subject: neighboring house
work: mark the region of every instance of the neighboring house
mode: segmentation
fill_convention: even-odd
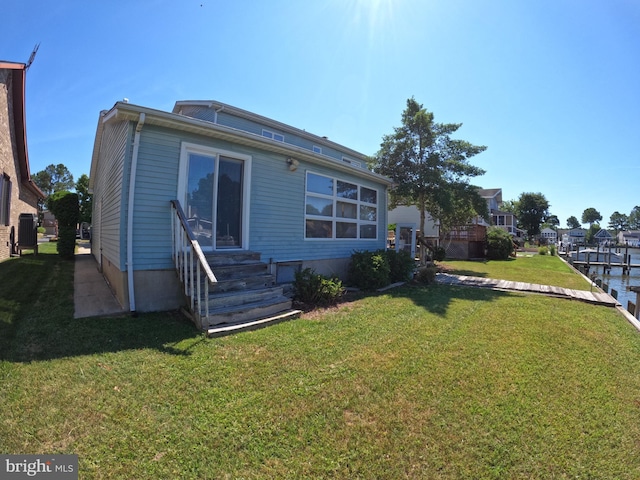
[[[576,245],[584,245],[586,236],[586,230],[582,228],[576,228],[568,231],[562,235],[562,241],[563,245],[570,248]]]
[[[0,221],[0,260],[5,260],[22,248],[35,245],[18,245],[20,229],[20,214],[37,215],[38,198],[44,198],[44,194],[31,179],[30,174],[26,132],[25,103],[26,64],[0,61]]]
[[[409,206],[401,205],[396,207],[388,212],[388,223],[396,225],[394,232],[389,232],[389,240],[388,247],[397,251],[404,250],[408,251],[414,257],[418,250],[416,240],[416,235],[422,235],[426,241],[433,245],[438,245],[439,233],[439,225],[437,221],[432,218],[428,212],[425,212],[425,232],[419,232],[420,222],[420,210],[414,205]]]
[[[594,236],[594,240],[600,245],[608,245],[608,244],[613,242],[613,237],[610,232],[609,232],[605,229],[600,229]]]
[[[623,231],[619,232],[617,236],[617,240],[619,244],[625,244],[631,247],[640,247],[640,230],[633,231]]]
[[[387,190],[392,181],[366,169],[366,156],[319,136],[217,101],[180,101],[170,113],[118,101],[111,110],[100,113],[92,159],[89,190],[93,193],[92,252],[122,305],[134,312],[173,309],[189,302],[196,323],[204,328],[215,324],[237,322],[286,309],[278,283],[292,281],[294,270],[309,267],[325,275],[345,276],[352,252],[385,248],[387,233]],[[232,299],[193,297],[202,283],[189,280],[190,257],[198,259],[197,249],[188,239],[191,234],[207,257],[209,265],[198,267],[205,278],[209,266],[217,281],[203,286],[217,292],[256,285],[277,290],[273,295],[280,304],[250,312],[222,311],[219,307]],[[260,278],[247,278],[248,263]],[[236,298],[231,303],[259,303]]]
[[[540,234],[540,237],[545,240],[548,244],[556,244],[558,240],[558,234],[555,229],[549,228],[547,227],[542,230]]]
[[[517,218],[513,213],[502,211],[500,209],[503,203],[502,196],[502,191],[499,187],[494,189],[480,189],[479,192],[481,196],[487,201],[488,210],[492,220],[491,225],[496,226],[508,232],[514,237],[521,237],[523,232],[522,230],[517,228]],[[480,225],[489,226],[484,219],[478,217],[476,222]]]
[[[42,225],[45,229],[45,235],[54,237],[58,237],[58,226],[57,221],[54,215],[49,211],[44,211],[43,214]]]
[[[389,224],[414,224],[417,229],[420,225],[420,211],[415,205],[407,206],[401,205],[389,211],[388,216],[388,220]],[[425,211],[425,231],[421,234],[426,238],[433,238],[437,239],[439,234],[438,224],[437,220],[433,219],[429,213]]]
[[[492,189],[479,189],[478,192],[482,198],[486,199],[488,211],[491,217],[491,224],[481,217],[475,217],[471,224],[458,227],[453,229],[447,234],[448,240],[446,247],[447,249],[447,256],[451,258],[479,258],[485,256],[486,231],[489,226],[496,226],[506,231],[515,238],[520,238],[523,232],[517,228],[517,220],[514,214],[500,210],[502,203],[502,191],[499,187]]]

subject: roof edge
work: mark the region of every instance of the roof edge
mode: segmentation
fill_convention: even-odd
[[[102,134],[102,124],[116,120],[137,121],[141,113],[145,114],[145,124],[152,124],[160,126],[175,128],[181,130],[195,129],[202,135],[215,137],[230,136],[240,139],[253,146],[285,155],[297,155],[313,163],[325,165],[390,186],[393,185],[393,181],[387,177],[365,169],[357,169],[344,162],[325,155],[317,154],[309,150],[291,144],[276,142],[270,139],[249,132],[178,114],[122,102],[117,102],[112,109],[106,112],[101,112],[101,116],[96,134],[96,141],[92,158],[92,167],[97,160],[97,154],[96,146],[99,142]]]
[[[225,111],[231,112],[235,115],[248,120],[252,120],[275,128],[295,134],[312,141],[318,144],[318,146],[323,145],[327,147],[343,150],[349,155],[356,157],[362,161],[366,161],[368,156],[336,142],[334,142],[326,137],[317,135],[301,129],[255,113],[214,100],[183,100],[176,102],[171,113],[179,115],[180,107],[185,106],[203,106],[217,109],[221,108]]]

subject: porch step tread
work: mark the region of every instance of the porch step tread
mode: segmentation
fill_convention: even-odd
[[[292,308],[292,301],[284,296],[277,301],[261,302],[239,306],[232,308],[224,308],[217,311],[210,312],[209,316],[202,315],[202,325],[205,329],[217,326],[253,321],[260,318],[276,315]]]
[[[219,293],[231,291],[245,291],[255,289],[271,287],[275,285],[275,276],[268,273],[252,274],[229,278],[219,278],[217,283],[212,286],[209,293]]]
[[[273,286],[264,288],[248,289],[234,290],[219,292],[210,292],[209,297],[210,307],[213,303],[216,309],[223,306],[242,305],[262,300],[266,300],[283,296],[284,290],[282,286]]]
[[[215,265],[210,265],[211,268],[215,276],[220,280],[239,278],[250,276],[256,276],[266,274],[268,274],[268,265],[261,262],[249,262],[251,263]]]
[[[256,329],[275,324],[280,322],[294,319],[299,317],[302,312],[298,310],[289,309],[278,314],[254,320],[231,324],[215,326],[207,329],[207,336],[212,337],[217,337]]]
[[[240,252],[209,252],[205,254],[205,257],[211,266],[224,265],[229,265],[247,263],[260,262],[261,254],[257,252],[247,251]]]
[[[274,297],[241,304],[235,305],[214,306],[210,306],[209,315],[211,317],[243,312],[258,308],[269,307],[279,304],[285,303],[291,306],[291,299],[281,294]],[[203,306],[200,310],[202,315],[205,315]]]

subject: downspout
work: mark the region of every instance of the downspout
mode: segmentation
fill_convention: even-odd
[[[213,123],[216,124],[218,124],[218,113],[222,111],[224,108],[224,106],[222,106],[214,110],[214,119]]]
[[[137,165],[140,141],[140,133],[145,121],[145,113],[140,113],[135,132],[129,182],[128,212],[127,233],[127,263],[128,289],[130,310],[134,316],[136,315],[135,294],[134,285],[133,262],[133,230],[134,202],[136,178]]]

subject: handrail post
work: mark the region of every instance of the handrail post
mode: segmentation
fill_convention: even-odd
[[[172,211],[172,236],[175,265],[184,287],[184,291],[196,319],[196,323],[200,325],[202,314],[202,303],[203,299],[201,269],[205,274],[204,288],[204,301],[205,307],[204,316],[209,317],[209,285],[218,282],[197,240],[193,234],[182,209],[178,201],[174,199],[171,203]]]

